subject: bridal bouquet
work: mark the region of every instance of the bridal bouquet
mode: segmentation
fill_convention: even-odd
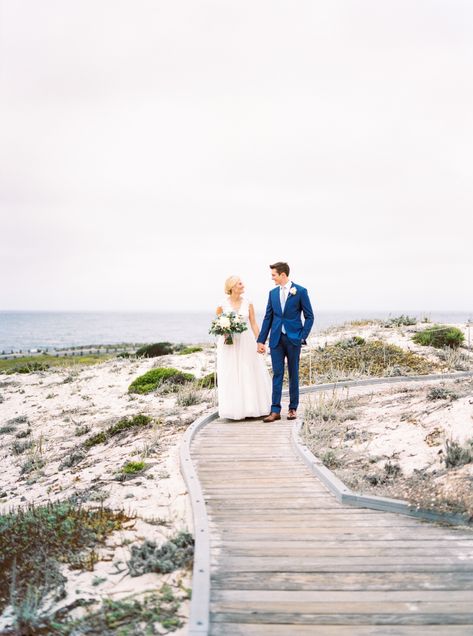
[[[233,333],[241,333],[248,329],[245,319],[235,312],[226,312],[228,313],[223,313],[218,316],[212,321],[209,333],[215,335],[223,335],[225,344],[233,344]]]

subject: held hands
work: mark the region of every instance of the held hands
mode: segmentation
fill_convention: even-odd
[[[265,345],[261,343],[257,343],[257,352],[260,353],[264,354],[266,351],[266,347]]]

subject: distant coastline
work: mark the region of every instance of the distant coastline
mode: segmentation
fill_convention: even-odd
[[[61,311],[25,311],[1,310],[0,315],[0,351],[28,351],[32,349],[54,349],[90,345],[111,345],[123,343],[140,343],[161,341],[193,343],[204,343],[213,342],[213,337],[207,333],[212,315],[208,312],[169,312]],[[383,311],[357,310],[349,311],[317,311],[314,333],[351,320],[376,319],[388,319],[401,314],[415,316],[420,320],[426,318],[433,322],[442,322],[456,324],[473,322],[473,311],[439,311],[405,310]],[[259,310],[257,319],[261,322],[263,312]]]

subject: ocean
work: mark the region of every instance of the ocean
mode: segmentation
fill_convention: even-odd
[[[209,325],[214,316],[207,312],[92,312],[0,311],[0,353],[25,352],[34,349],[57,349],[78,346],[130,343],[146,343],[164,341],[176,343],[201,343],[214,342],[214,337],[208,334]],[[366,311],[360,310],[341,312],[321,311],[317,313],[313,333],[350,320],[373,318],[386,319],[402,314],[416,316],[419,320],[426,316],[433,322],[464,323],[473,319],[473,312],[433,312],[405,310],[397,311]],[[262,314],[256,317],[261,325]]]

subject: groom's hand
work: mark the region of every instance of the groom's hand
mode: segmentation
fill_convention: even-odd
[[[264,353],[266,352],[266,348],[264,344],[262,343],[257,343],[257,352],[260,353]]]

